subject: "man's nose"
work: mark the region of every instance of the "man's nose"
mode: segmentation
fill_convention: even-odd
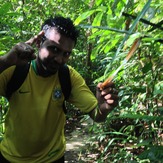
[[[60,64],[62,64],[63,60],[63,51],[62,53],[60,52],[59,54],[55,55],[54,60]]]

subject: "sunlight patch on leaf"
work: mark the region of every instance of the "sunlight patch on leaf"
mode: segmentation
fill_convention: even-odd
[[[1,52],[0,50],[0,55],[3,55],[7,52],[3,50]]]
[[[102,18],[104,13],[102,12],[101,12],[97,13],[97,14],[93,21],[92,25],[95,26],[100,26],[101,24]],[[95,28],[93,29],[92,30],[93,33],[97,31],[99,29]]]
[[[100,4],[101,4],[103,0],[96,0],[95,2],[98,7]]]

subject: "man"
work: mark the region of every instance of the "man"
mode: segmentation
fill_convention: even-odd
[[[46,20],[42,27],[42,31],[36,36],[25,43],[20,43],[13,47],[9,53],[0,57],[0,95],[5,97],[7,93],[5,93],[8,81],[10,81],[16,65],[22,65],[32,60],[27,77],[24,82],[18,90],[12,94],[12,96],[9,100],[10,107],[6,116],[4,137],[1,143],[0,149],[1,153],[1,158],[0,162],[33,163],[46,163],[55,162],[64,163],[65,139],[64,135],[65,115],[62,108],[64,98],[63,94],[57,98],[53,97],[56,90],[61,90],[61,86],[58,77],[58,69],[67,62],[76,43],[79,34],[70,18],[56,17]],[[100,122],[105,120],[108,114],[117,104],[117,93],[113,93],[114,84],[110,83],[102,91],[100,88],[100,82],[97,87],[97,99],[86,85],[84,79],[69,65],[70,76],[72,88],[68,102],[72,103],[84,113],[88,113],[93,120],[97,122]],[[35,44],[39,47],[37,56],[35,60],[34,50],[31,45]]]

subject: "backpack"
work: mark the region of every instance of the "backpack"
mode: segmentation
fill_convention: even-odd
[[[29,71],[30,65],[30,61],[28,64],[21,66],[16,66],[16,67],[12,76],[10,80],[7,85],[6,94],[7,99],[9,100],[11,97],[13,92],[20,88],[20,87],[23,83],[24,82]],[[58,72],[58,75],[61,86],[62,91],[64,95],[66,101],[69,98],[71,90],[71,84],[69,70],[68,66],[66,64],[60,68]],[[66,115],[67,111],[65,104],[65,100],[63,103],[63,110]]]

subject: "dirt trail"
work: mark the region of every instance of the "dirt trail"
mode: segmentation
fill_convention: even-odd
[[[64,135],[66,135],[66,141],[67,141],[66,145],[65,162],[66,163],[83,163],[88,162],[84,154],[85,152],[86,154],[87,147],[87,143],[88,143],[91,136],[87,131],[88,130],[88,126],[91,125],[92,121],[90,120],[84,121],[86,122],[80,123],[80,122],[72,124],[73,126],[74,124],[74,130],[72,132],[68,132]]]
[[[65,157],[66,163],[75,163],[79,162],[81,156],[80,155],[81,151],[84,149],[86,142],[86,138],[85,140],[86,136],[84,135],[83,135],[77,130],[78,131],[74,131],[70,134],[72,135],[67,136],[66,150]]]

